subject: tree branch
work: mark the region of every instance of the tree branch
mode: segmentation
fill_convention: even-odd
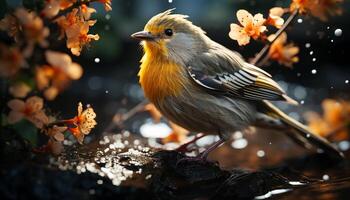
[[[268,41],[268,42],[260,51],[251,62],[251,64],[256,65],[262,58],[270,47],[273,42],[281,35],[290,24],[297,15],[299,10],[297,9],[293,11],[293,12],[286,21],[283,25],[275,34],[275,36],[272,41]]]

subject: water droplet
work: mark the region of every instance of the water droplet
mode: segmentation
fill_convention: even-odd
[[[100,62],[100,58],[95,58],[94,61],[95,63],[99,63]]]
[[[305,46],[306,48],[310,48],[311,46],[311,44],[310,43],[306,43]]]
[[[342,30],[340,29],[336,29],[334,32],[335,36],[340,37],[342,34]]]
[[[101,185],[102,183],[103,185],[103,180],[99,179],[98,181],[97,179],[97,184]]]
[[[265,152],[262,150],[258,150],[257,152],[257,156],[260,157],[264,157],[265,156]]]
[[[310,55],[313,55],[314,52],[312,51],[310,51]]]
[[[312,61],[315,62],[316,60],[316,58],[313,58]]]
[[[104,92],[107,94],[110,92],[107,90]]]
[[[307,134],[306,137],[308,138],[312,135],[309,134]]]
[[[300,104],[304,104],[305,102],[306,101],[302,100],[301,99]]]
[[[248,144],[247,140],[243,138],[239,138],[241,139],[234,140],[231,144],[231,146],[235,149],[241,149],[245,148]]]
[[[341,141],[338,145],[340,150],[343,151],[347,151],[350,147],[350,142],[348,141]]]
[[[349,82],[349,80],[345,80],[345,83],[348,84]]]
[[[315,69],[311,70],[312,75],[313,74],[316,74],[318,72],[316,71],[318,70]]]
[[[325,180],[325,181],[330,179],[329,175],[326,174],[322,176],[322,179]]]
[[[112,17],[111,16],[110,14],[106,14],[105,17],[106,20],[108,20]]]
[[[332,39],[331,42],[332,43],[335,41]]]
[[[237,131],[233,134],[233,138],[237,140],[238,139],[239,139],[243,137],[243,135],[241,131]]]
[[[329,28],[331,27],[327,26],[327,30],[331,29]]]
[[[297,73],[297,76],[300,77],[301,75],[301,73]]]
[[[168,0],[169,3],[172,3],[174,1],[172,0]]]
[[[299,23],[302,23],[303,21],[304,20],[300,18],[296,21]]]

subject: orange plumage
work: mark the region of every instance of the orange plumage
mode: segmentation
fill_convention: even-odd
[[[183,75],[183,73],[186,73],[182,67],[177,66],[177,64],[173,62],[166,58],[167,54],[166,47],[162,43],[155,45],[156,44],[145,43],[144,46],[145,55],[142,57],[141,62],[140,70],[138,74],[140,78],[140,84],[144,91],[146,97],[152,102],[157,102],[163,99],[164,97],[172,95],[173,96],[177,96],[182,90],[183,86],[187,80]]]

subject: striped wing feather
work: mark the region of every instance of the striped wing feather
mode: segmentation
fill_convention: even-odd
[[[199,70],[192,69],[192,65],[188,67],[188,71],[193,80],[198,84],[206,89],[213,90],[224,93],[234,95],[234,96],[250,100],[273,100],[271,101],[283,100],[293,104],[297,104],[294,100],[287,96],[281,87],[274,81],[270,78],[271,76],[266,72],[254,66],[248,65],[248,66],[234,71],[230,73],[228,72],[224,72],[218,73],[214,75],[209,75],[205,74]]]

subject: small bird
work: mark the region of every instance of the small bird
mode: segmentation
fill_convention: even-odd
[[[230,138],[233,132],[245,129],[250,126],[288,128],[287,134],[295,141],[308,148],[316,147],[335,158],[342,158],[343,154],[324,139],[309,131],[307,127],[288,116],[272,104],[270,101],[285,101],[292,104],[298,104],[295,100],[287,96],[285,92],[272,78],[270,74],[259,68],[244,61],[240,55],[211,40],[201,28],[192,24],[185,15],[171,13],[175,9],[170,9],[151,18],[145,26],[143,31],[137,32],[130,36],[140,40],[144,51],[138,76],[140,83],[145,95],[167,119],[191,131],[205,134],[218,134],[221,138],[200,154],[199,158],[205,160],[211,151]]]

